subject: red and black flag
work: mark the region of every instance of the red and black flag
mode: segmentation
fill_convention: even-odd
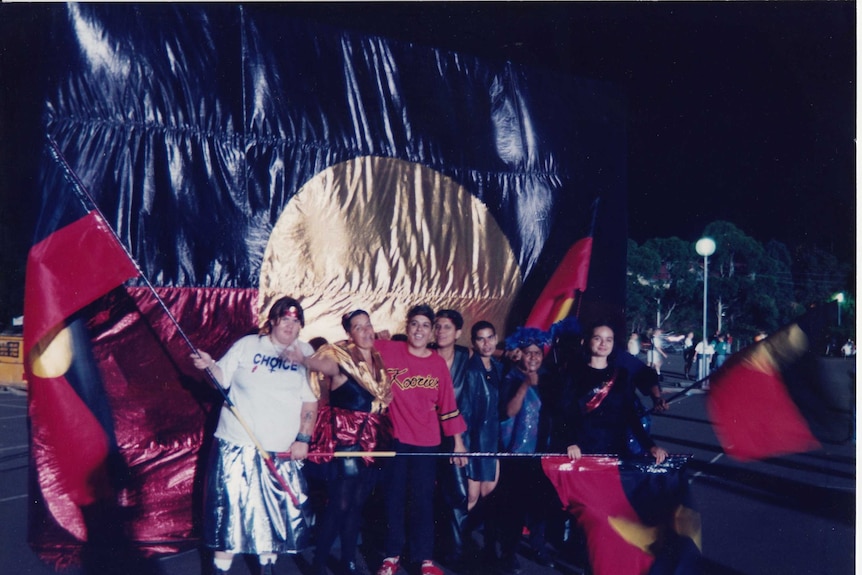
[[[819,449],[823,442],[836,443],[847,442],[852,436],[852,382],[846,374],[846,366],[827,361],[816,351],[825,347],[825,335],[831,310],[829,305],[821,305],[811,309],[796,322],[731,357],[720,370],[711,376],[707,406],[714,429],[724,451],[738,460],[747,461]]]
[[[45,185],[46,194],[35,243],[29,251],[25,284],[24,358],[28,383],[34,466],[41,496],[55,524],[81,540],[87,540],[81,509],[106,496],[111,490],[107,466],[117,451],[110,408],[92,352],[85,320],[78,314],[81,310],[137,274],[137,270],[97,212],[87,212],[71,181],[66,179],[58,167],[54,179]]]
[[[589,236],[578,240],[567,252],[536,301],[525,323],[525,327],[533,327],[547,332],[553,324],[567,317],[577,297],[586,291],[593,243],[593,238]]]
[[[655,575],[700,573],[701,524],[699,514],[691,506],[686,471],[688,456],[671,456],[660,465],[642,460],[622,460],[615,457],[587,455],[574,462],[567,457],[543,458],[543,469],[555,488],[565,509],[573,514],[585,535],[590,566],[594,575]]]

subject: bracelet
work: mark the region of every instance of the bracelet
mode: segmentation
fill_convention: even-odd
[[[311,435],[302,433],[298,433],[296,437],[295,441],[300,442],[310,443],[312,438]]]

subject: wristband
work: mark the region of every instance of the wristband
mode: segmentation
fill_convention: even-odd
[[[299,442],[310,443],[312,438],[311,435],[300,433],[298,433],[296,437],[295,441]]]

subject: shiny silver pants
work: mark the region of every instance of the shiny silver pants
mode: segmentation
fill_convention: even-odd
[[[237,445],[215,438],[207,475],[204,508],[204,541],[209,548],[235,554],[298,553],[310,546],[312,520],[305,480],[297,463],[289,460],[276,461],[277,469],[299,501],[299,506],[294,505],[255,447]]]

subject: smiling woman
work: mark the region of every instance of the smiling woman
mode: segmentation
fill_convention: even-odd
[[[389,413],[393,428],[393,448],[398,453],[434,453],[441,444],[441,433],[454,439],[454,452],[466,452],[461,435],[467,427],[459,412],[449,368],[442,357],[427,348],[430,342],[435,314],[430,306],[421,303],[408,311],[406,324],[407,342],[378,340],[375,344],[381,354],[392,381],[392,400]],[[387,462],[385,473],[385,507],[387,523],[384,545],[384,561],[377,575],[393,575],[398,571],[403,550],[408,546],[413,559],[422,561],[422,575],[442,575],[442,571],[433,562],[434,531],[433,506],[437,463],[433,457],[395,457]],[[462,467],[467,463],[465,458],[454,458],[452,462]],[[408,507],[413,510],[407,515]]]
[[[248,335],[236,341],[218,362],[204,351],[198,351],[192,358],[195,368],[209,371],[221,387],[227,390],[227,398],[222,407],[208,464],[205,486],[204,539],[207,546],[214,550],[214,568],[216,573],[227,573],[236,554],[253,554],[259,557],[262,573],[269,573],[279,554],[302,552],[309,545],[311,525],[305,485],[298,462],[306,458],[317,413],[317,399],[309,386],[304,358],[313,354],[310,344],[297,339],[304,324],[304,311],[298,301],[291,297],[281,297],[268,309],[266,321],[259,334]],[[286,454],[269,471],[263,452]],[[270,471],[280,475],[279,482],[272,481]]]

